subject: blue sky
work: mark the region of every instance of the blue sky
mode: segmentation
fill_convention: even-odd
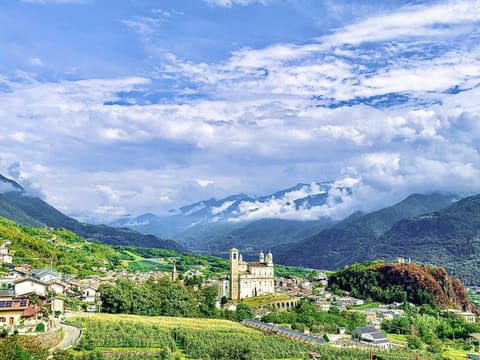
[[[0,173],[14,178],[66,213],[84,219],[106,220],[127,214],[165,213],[170,209],[213,196],[217,198],[239,192],[261,196],[300,182],[335,180],[353,186],[353,194],[334,215],[341,217],[356,209],[369,210],[392,203],[413,192],[445,191],[466,195],[480,192],[479,120],[480,48],[480,5],[478,1],[393,1],[225,0],[171,1],[149,0],[3,0],[0,5]]]

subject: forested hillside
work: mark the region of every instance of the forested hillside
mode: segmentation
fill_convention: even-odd
[[[10,220],[0,217],[0,241],[10,241],[8,246],[11,255],[13,255],[14,264],[21,264],[26,263],[38,268],[52,265],[55,269],[66,273],[75,274],[81,277],[93,274],[92,267],[104,267],[111,268],[119,265],[122,258],[122,253],[105,244],[87,242],[85,239],[65,229],[35,228],[27,226],[20,226]]]
[[[411,219],[406,219],[397,223],[387,232],[369,247],[367,255],[371,258],[386,258],[398,256],[409,257],[416,261],[434,264],[439,264],[445,267],[453,276],[458,277],[465,283],[474,285],[480,283],[480,195],[463,199],[442,210]]]
[[[398,221],[440,209],[452,203],[452,195],[432,194],[428,195],[414,194],[392,206],[364,215],[357,214],[339,223],[332,228],[326,229],[315,235],[292,245],[280,246],[273,249],[279,263],[291,265],[296,264],[302,266],[334,270],[345,265],[363,260],[370,255],[370,244],[387,231]],[[376,252],[376,257],[384,257]]]
[[[116,228],[104,225],[93,225],[82,223],[65,215],[38,197],[29,196],[18,189],[15,191],[11,191],[4,193],[0,193],[0,216],[10,219],[20,224],[38,227],[39,226],[46,226],[56,228],[66,228],[85,238],[112,245],[127,245],[149,247],[155,247],[182,251],[183,247],[170,240],[164,240],[152,235],[145,235],[130,229],[124,228]]]
[[[330,276],[329,285],[332,289],[338,288],[349,292],[353,296],[387,303],[407,301],[419,305],[428,304],[434,307],[453,308],[467,311],[478,311],[469,298],[465,288],[458,279],[452,279],[443,268],[414,264],[386,264],[380,261],[374,261],[361,264],[358,263],[340,270]]]

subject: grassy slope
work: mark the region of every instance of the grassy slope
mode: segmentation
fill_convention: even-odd
[[[0,217],[0,240],[10,240],[9,251],[13,254],[14,264],[21,264],[25,263],[30,264],[35,267],[48,267],[52,261],[53,267],[62,271],[75,274],[82,273],[86,275],[93,273],[90,268],[95,267],[110,266],[104,262],[112,263],[116,257],[122,257],[122,254],[110,247],[102,244],[89,242],[77,235],[65,229],[36,228],[18,225],[12,221]]]
[[[55,229],[43,227],[33,227],[19,225],[10,220],[0,217],[0,242],[7,240],[12,241],[8,247],[16,265],[27,263],[37,268],[49,267],[51,261],[54,268],[62,272],[86,276],[100,273],[96,271],[92,271],[92,267],[105,267],[109,269],[118,269],[125,268],[131,271],[147,272],[152,271],[162,271],[169,272],[172,268],[171,259],[175,259],[179,273],[194,269],[200,269],[203,275],[207,277],[225,275],[228,270],[228,261],[217,257],[194,254],[181,254],[171,250],[152,248],[125,247],[123,246],[115,247],[95,242],[90,242],[70,231],[65,229]],[[280,276],[301,275],[308,273],[308,269],[279,267],[275,266],[275,270]]]

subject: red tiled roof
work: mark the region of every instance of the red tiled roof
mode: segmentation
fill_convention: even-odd
[[[41,308],[39,307],[30,305],[24,312],[23,315],[25,317],[30,317],[41,311]]]

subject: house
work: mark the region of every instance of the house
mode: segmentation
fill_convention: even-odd
[[[265,257],[263,250],[259,254],[258,262],[245,262],[238,249],[233,248],[229,251],[230,265],[229,272],[227,276],[219,281],[218,294],[220,298],[224,296],[228,299],[235,300],[275,293],[274,286],[274,272],[273,257],[270,251]]]
[[[36,321],[40,319],[42,315],[42,310],[40,305],[36,304],[30,304],[24,311],[22,315],[22,319],[23,318],[27,321]]]
[[[19,296],[34,293],[44,296],[46,295],[48,284],[42,281],[32,278],[28,277],[26,278],[18,279],[14,281],[15,296]]]
[[[3,297],[14,296],[14,290],[13,279],[11,278],[4,278],[0,279],[0,297]]]
[[[21,298],[17,299],[10,297],[4,297],[0,299],[0,327],[8,327],[16,325],[21,320],[24,313],[29,307],[29,302],[27,298]]]
[[[11,264],[13,259],[12,258],[9,254],[8,248],[6,243],[3,243],[0,247],[0,262],[4,264]]]
[[[470,312],[463,312],[457,309],[448,309],[443,311],[451,314],[455,314],[455,315],[463,318],[466,322],[470,323],[474,323],[476,320],[476,316],[474,313]]]
[[[364,314],[366,319],[368,323],[374,323],[377,319],[377,315],[375,311],[371,311],[365,311]]]
[[[59,281],[54,281],[54,282],[50,284],[48,288],[49,290],[50,291],[56,294],[65,294],[68,289],[69,289],[69,285]]]
[[[341,298],[336,298],[335,301],[336,304],[342,306],[353,306],[364,305],[364,300],[351,297],[343,297]]]
[[[29,275],[30,276],[43,282],[49,282],[61,279],[61,275],[55,271],[50,269],[35,269],[30,272]]]
[[[466,322],[471,323],[475,323],[476,319],[476,317],[474,313],[468,312],[461,312],[459,315],[463,318],[464,318]]]
[[[87,287],[82,290],[80,299],[85,302],[89,303],[93,303],[95,302],[97,289],[93,288],[95,287],[88,286],[90,287]]]
[[[329,301],[317,301],[316,304],[320,310],[325,311],[329,311],[331,306]]]
[[[390,347],[390,343],[387,337],[384,333],[378,331],[375,327],[371,326],[367,326],[363,327],[359,327],[353,330],[351,334],[353,340],[357,340],[362,343],[363,343],[377,347],[383,348],[385,349]]]
[[[22,278],[28,275],[28,274],[31,270],[31,268],[30,266],[26,266],[22,265],[24,266],[18,266],[13,268],[9,270],[9,274],[8,275],[9,277],[18,278]]]

